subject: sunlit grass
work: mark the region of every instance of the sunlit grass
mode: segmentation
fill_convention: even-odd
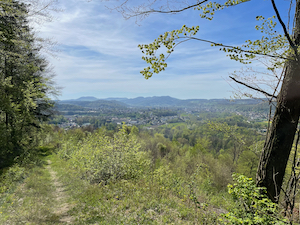
[[[67,187],[67,191],[70,198],[70,203],[75,206],[69,213],[75,217],[75,224],[217,224],[217,217],[213,211],[206,211],[206,209],[197,208],[187,195],[180,196],[170,189],[162,186],[155,181],[151,181],[150,177],[145,177],[144,179],[120,180],[110,183],[106,185],[102,184],[92,184],[79,178],[74,170],[66,164],[62,169],[61,165],[64,163],[54,156],[51,161],[56,162],[51,165],[58,173],[64,183]]]
[[[58,222],[58,218],[53,212],[53,208],[56,203],[53,196],[54,192],[49,172],[43,167],[36,167],[30,171],[28,176],[22,183],[18,183],[18,186],[9,190],[1,195],[0,220],[0,224],[8,224],[6,225],[15,224],[52,224]]]

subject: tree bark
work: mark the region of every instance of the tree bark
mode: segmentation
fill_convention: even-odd
[[[298,62],[288,62],[286,68],[285,76],[278,100],[276,109],[269,134],[266,141],[260,160],[257,176],[257,182],[258,186],[265,187],[267,188],[267,196],[274,202],[278,202],[278,199],[280,192],[286,167],[295,136],[300,113],[300,66]]]
[[[300,60],[298,56],[292,59],[287,61],[285,65],[285,72],[282,87],[277,100],[277,104],[271,127],[268,134],[260,160],[257,175],[257,185],[261,187],[266,187],[268,197],[274,202],[278,202],[285,171],[293,143],[299,119],[300,111]],[[300,41],[300,1],[298,0],[296,4],[294,36],[294,43],[298,48]]]

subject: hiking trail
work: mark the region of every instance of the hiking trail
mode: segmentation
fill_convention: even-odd
[[[68,215],[67,213],[71,207],[70,204],[66,203],[66,201],[68,197],[66,193],[66,191],[63,184],[58,180],[56,172],[51,168],[51,163],[53,163],[49,160],[47,160],[48,166],[47,164],[46,168],[49,172],[51,176],[52,183],[55,188],[55,197],[58,204],[56,209],[54,213],[60,218],[59,221],[63,223],[72,223],[74,219],[74,218]]]

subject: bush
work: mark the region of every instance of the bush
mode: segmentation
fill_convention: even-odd
[[[141,147],[134,134],[128,134],[127,128],[124,124],[118,133],[116,133],[113,138],[106,136],[100,131],[90,135],[81,142],[79,142],[75,145],[72,140],[66,143],[59,154],[62,158],[69,159],[69,163],[80,172],[82,177],[93,183],[98,182],[106,182],[121,179],[133,179],[141,176],[145,170],[149,167],[150,161],[147,153],[140,150]]]
[[[23,167],[21,167],[17,164],[15,164],[9,168],[8,169],[5,173],[2,174],[0,178],[0,194],[5,192],[7,190],[13,185],[18,182],[22,181],[26,176],[25,168]]]
[[[232,210],[229,213],[221,215],[225,218],[220,220],[226,224],[253,224],[257,225],[274,224],[287,224],[286,220],[280,216],[277,210],[277,204],[273,203],[265,194],[265,189],[256,186],[252,178],[248,178],[242,175],[233,174],[233,179],[235,183],[232,185],[228,185],[228,192],[232,195],[234,200],[236,204]]]

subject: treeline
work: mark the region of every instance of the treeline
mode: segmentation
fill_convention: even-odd
[[[28,152],[37,145],[37,137],[41,127],[41,123],[51,116],[53,103],[49,98],[49,94],[53,89],[51,81],[52,73],[49,69],[47,60],[41,54],[41,50],[43,46],[42,39],[37,37],[30,23],[29,12],[29,5],[15,0],[5,0],[0,2],[0,94],[0,169],[10,165],[19,157],[23,157]]]

